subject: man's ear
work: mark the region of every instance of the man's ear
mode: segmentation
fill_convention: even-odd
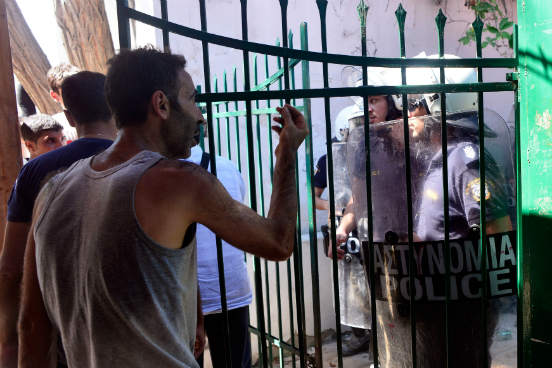
[[[152,95],[150,101],[151,108],[153,113],[165,121],[170,115],[170,103],[168,98],[163,91],[157,90]]]
[[[55,100],[56,102],[61,103],[61,97],[58,93],[53,90],[50,90],[50,94],[51,98]]]
[[[33,142],[26,140],[23,141],[25,146],[31,155],[35,152],[36,148],[36,144]]]
[[[73,115],[69,111],[65,109],[63,111],[71,127],[75,128],[77,123]]]

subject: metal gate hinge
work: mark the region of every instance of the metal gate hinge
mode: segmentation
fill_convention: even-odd
[[[506,74],[506,81],[515,82],[516,84],[519,79],[519,72],[511,72]]]

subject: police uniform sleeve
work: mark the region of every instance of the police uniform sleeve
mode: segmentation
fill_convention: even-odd
[[[473,145],[468,145],[463,148],[463,157],[454,156],[453,160],[463,160],[463,163],[451,162],[451,165],[462,168],[457,173],[453,173],[454,196],[461,204],[462,209],[467,222],[470,227],[479,225],[480,217],[480,203],[483,196],[481,193],[479,169],[479,158],[477,154],[477,146]],[[491,221],[503,217],[507,215],[507,202],[504,179],[492,157],[486,154],[485,167],[485,190],[484,197],[486,201],[486,220]]]
[[[313,178],[313,185],[318,188],[323,188],[323,189],[327,187],[327,176],[326,171],[327,167],[326,162],[326,155],[323,155],[317,162]]]

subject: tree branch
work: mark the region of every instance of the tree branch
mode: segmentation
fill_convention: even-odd
[[[21,12],[15,0],[5,0],[13,66],[13,70],[19,81],[31,98],[36,106],[43,113],[54,114],[62,109],[51,98],[49,94],[50,89],[47,81],[46,74],[50,67],[50,63],[37,41],[34,37]]]
[[[114,48],[103,0],[55,0],[54,4],[56,17],[57,22],[62,32],[63,42],[70,62],[81,69],[105,73],[107,72],[107,62],[114,54]]]

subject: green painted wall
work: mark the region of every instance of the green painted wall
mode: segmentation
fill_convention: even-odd
[[[521,308],[523,319],[523,367],[552,367],[550,356],[552,349],[552,274],[552,105],[552,2],[548,0],[518,0],[519,46],[519,59],[520,147],[519,155],[521,167],[521,202],[522,220],[519,229],[519,237],[521,249],[520,268],[522,299]]]

